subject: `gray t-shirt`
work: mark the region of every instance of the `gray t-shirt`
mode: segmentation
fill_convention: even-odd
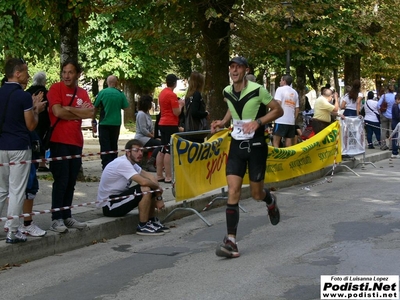
[[[149,133],[153,133],[154,131],[154,125],[151,117],[150,114],[146,113],[142,111],[139,111],[136,117],[136,132],[135,139],[137,139],[141,141],[144,145],[151,139],[148,135]]]

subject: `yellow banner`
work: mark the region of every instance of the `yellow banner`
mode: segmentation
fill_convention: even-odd
[[[175,193],[176,201],[181,201],[193,198],[210,191],[216,189],[226,186],[226,179],[225,170],[230,144],[229,130],[223,130],[213,135],[206,143],[196,143],[188,141],[176,134],[172,136],[172,154],[175,183]],[[276,182],[289,179],[316,171],[333,164],[341,161],[341,148],[339,135],[340,129],[339,123],[335,122],[310,139],[291,147],[285,148],[275,148],[269,145],[265,183]],[[247,174],[244,179],[244,185],[249,183]]]
[[[335,122],[311,138],[293,146],[286,148],[275,148],[269,145],[268,152],[267,167],[265,179],[265,183],[277,182],[290,179],[317,171],[335,163],[341,162],[341,146],[339,134],[340,132],[340,127],[339,122]],[[244,183],[249,183],[248,178]]]
[[[196,143],[188,141],[180,137],[176,134],[172,135],[172,153],[175,183],[175,193],[176,201],[180,201],[196,197],[204,193],[221,187],[226,186],[225,168],[229,150],[230,140],[228,136],[228,130],[222,130],[215,134],[204,143]]]

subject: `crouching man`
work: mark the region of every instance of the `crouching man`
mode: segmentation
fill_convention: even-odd
[[[142,159],[143,155],[143,145],[138,139],[132,139],[125,145],[126,154],[115,159],[106,166],[102,173],[97,197],[98,201],[103,201],[97,204],[98,207],[102,207],[104,216],[111,217],[120,217],[125,215],[132,210],[137,207],[139,211],[139,223],[137,227],[137,234],[142,235],[162,235],[170,229],[162,225],[157,217],[154,216],[155,208],[159,210],[165,207],[162,196],[163,191],[156,179],[152,174],[143,170],[138,164]],[[131,186],[132,181],[136,184]],[[123,196],[129,196],[124,199]],[[111,201],[104,201],[108,199]]]

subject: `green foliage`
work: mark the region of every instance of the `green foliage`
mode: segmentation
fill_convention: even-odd
[[[42,0],[21,0],[21,4],[25,5],[30,18],[35,19],[42,18],[46,20],[46,27],[50,29],[51,28],[57,30],[59,26],[69,21],[73,18],[84,20],[91,13],[101,10],[106,5],[105,1],[97,0],[66,0],[62,1]]]
[[[88,20],[88,25],[86,34],[80,38],[82,60],[88,70],[86,77],[98,79],[104,78],[113,73],[122,80],[129,80],[141,91],[151,91],[161,83],[160,79],[168,65],[168,61],[163,58],[152,53],[149,49],[148,43],[145,37],[133,39],[125,35],[126,31],[130,28],[135,28],[138,24],[137,19],[140,19],[140,13],[132,8],[128,8],[123,11],[118,11],[110,13],[95,14],[91,14]]]
[[[387,66],[399,65],[399,51],[396,45],[397,38],[400,27],[398,14],[393,14],[393,9],[399,5],[393,0],[380,1],[378,7],[376,1],[371,0],[355,1],[342,0],[336,1],[329,0],[313,1],[288,1],[291,5],[282,5],[283,1],[268,0],[266,1],[248,1],[237,4],[237,10],[232,13],[231,21],[234,25],[233,30],[232,48],[235,52],[246,56],[262,70],[266,68],[275,73],[283,73],[285,64],[285,53],[288,48],[291,52],[291,63],[293,67],[304,66],[313,74],[318,77],[320,73],[337,68],[340,76],[343,69],[343,63],[346,56],[356,54],[362,54],[362,74],[374,74],[378,68],[383,76],[393,76],[393,72]]]
[[[59,27],[72,18],[80,19],[80,59],[84,64],[86,79],[101,79],[112,73],[124,80],[130,80],[137,92],[148,92],[161,83],[168,72],[175,72],[178,76],[187,78],[192,70],[206,71],[209,92],[219,94],[220,87],[226,83],[227,75],[222,76],[227,60],[222,54],[224,43],[229,43],[230,53],[244,55],[256,68],[256,73],[269,75],[284,73],[286,50],[290,49],[292,69],[304,65],[309,77],[322,78],[329,77],[332,69],[337,69],[342,77],[345,56],[361,54],[361,76],[374,78],[387,77],[400,77],[398,34],[400,30],[400,15],[395,13],[399,6],[396,0],[344,0],[292,1],[291,5],[283,5],[281,0],[222,0],[218,1],[200,0],[191,1],[181,0],[152,0],[72,0],[60,1],[38,0],[2,0],[0,4],[0,41],[3,57],[22,56],[28,60],[31,76],[36,68],[45,70],[49,76],[49,81],[57,80],[57,56]]]
[[[133,17],[136,21],[130,28],[126,28],[126,32],[125,36],[132,40],[140,39],[146,41],[147,50],[167,61],[169,65],[168,68],[174,70],[180,77],[188,77],[192,69],[203,70],[202,63],[204,47],[201,30],[199,23],[198,13],[208,1],[194,1],[188,5],[187,1],[182,0],[170,1],[152,1],[152,2],[140,0],[139,1],[125,0],[124,7],[131,7],[135,10],[140,12],[137,18]]]
[[[58,60],[60,55],[56,52],[51,55],[45,55],[42,59],[34,58],[28,58],[34,63],[28,64],[29,72],[31,77],[28,86],[32,84],[32,78],[34,74],[40,71],[44,71],[46,73],[47,83],[47,89],[54,83],[60,81],[60,69]]]
[[[0,32],[1,30],[0,41],[1,48],[3,58],[35,56],[41,57],[51,53],[56,46],[56,39],[52,30],[42,30],[45,22],[42,18],[30,19],[25,7],[22,2],[10,0],[2,0],[0,3]]]

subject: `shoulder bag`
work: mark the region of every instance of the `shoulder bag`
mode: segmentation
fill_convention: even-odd
[[[383,101],[380,107],[380,112],[383,113],[387,111],[388,104],[385,99],[385,93],[384,96]]]
[[[377,118],[379,123],[380,123],[380,114],[371,109],[369,105],[368,104],[368,100],[364,103],[366,104],[370,111],[374,112]]]
[[[184,126],[185,132],[188,131],[193,131],[208,130],[209,128],[208,123],[206,118],[203,118],[199,119],[193,118],[191,111],[191,106],[193,99],[193,97],[191,97],[187,99],[187,104],[186,102],[184,113],[185,117]],[[202,102],[204,106],[204,102],[202,101]]]

